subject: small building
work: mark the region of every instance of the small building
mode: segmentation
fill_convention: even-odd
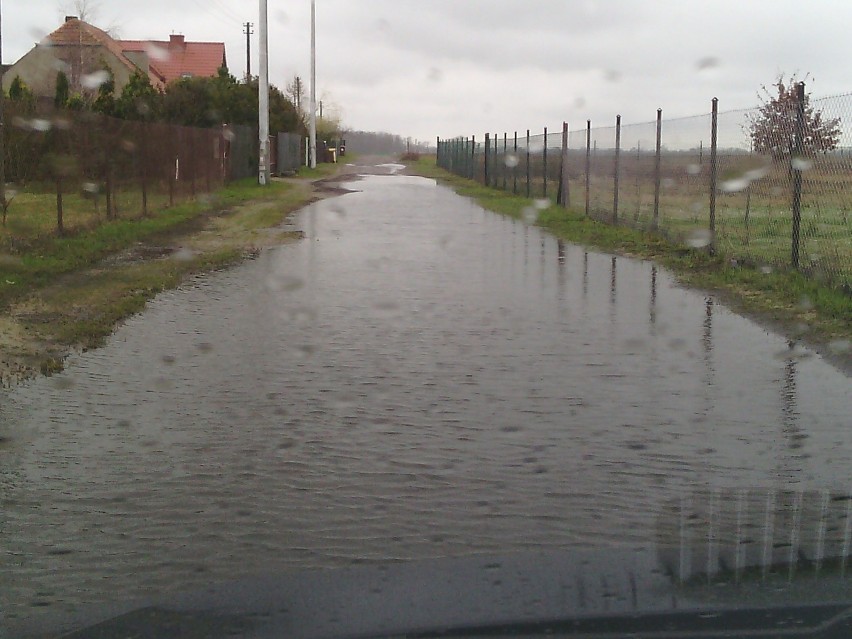
[[[97,83],[87,83],[87,77],[108,68],[114,77],[116,94],[120,94],[132,75],[138,71],[146,74],[154,88],[162,91],[169,82],[186,77],[211,77],[217,75],[219,67],[226,66],[225,44],[215,42],[186,42],[184,35],[172,35],[168,41],[148,40],[116,40],[102,30],[73,16],[68,16],[63,24],[6,70],[3,77],[3,88],[6,92],[16,77],[20,77],[38,98],[52,98],[55,94],[57,73],[62,70],[68,78],[71,91],[83,94],[96,92]]]

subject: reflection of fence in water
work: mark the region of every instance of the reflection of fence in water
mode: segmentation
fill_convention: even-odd
[[[782,574],[791,579],[802,573],[839,572],[842,577],[846,575],[852,541],[852,492],[758,489],[721,489],[696,493],[667,503],[659,516],[656,535],[659,559],[669,572],[682,582],[695,578],[728,580],[732,577],[737,581],[753,574],[765,579],[769,574]]]

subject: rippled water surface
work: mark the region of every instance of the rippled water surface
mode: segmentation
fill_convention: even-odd
[[[643,545],[651,541],[663,503],[698,490],[761,487],[849,490],[852,463],[850,379],[808,351],[796,348],[696,292],[678,289],[668,274],[647,263],[599,254],[561,243],[530,226],[491,214],[428,180],[398,176],[369,176],[349,186],[359,191],[315,204],[294,219],[308,236],[231,270],[206,276],[159,297],[100,349],[71,358],[65,373],[5,392],[0,403],[0,496],[1,604],[9,621],[89,603],[148,595],[256,573],[390,560],[573,547]]]

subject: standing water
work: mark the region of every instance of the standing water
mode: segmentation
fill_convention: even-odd
[[[659,534],[659,518],[685,500],[737,491],[795,490],[799,495],[849,493],[852,440],[849,378],[822,360],[732,313],[708,296],[676,287],[670,275],[650,263],[596,253],[560,242],[532,226],[494,215],[424,178],[373,174],[349,185],[358,191],[309,206],[294,219],[307,237],[225,272],[202,276],[155,300],[117,331],[106,347],[70,358],[64,373],[5,392],[0,405],[0,498],[1,606],[8,624],[85,604],[144,596],[260,573],[481,553],[507,554],[531,550],[646,546]]]

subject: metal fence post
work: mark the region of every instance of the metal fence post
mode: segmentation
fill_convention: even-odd
[[[513,155],[514,158],[512,171],[513,177],[513,194],[517,194],[517,167],[518,163],[517,152],[517,131],[514,132]]]
[[[711,234],[710,243],[711,252],[715,250],[715,228],[716,206],[717,176],[717,136],[718,114],[718,98],[714,97],[712,100],[711,123],[710,175],[710,183],[709,187],[710,191],[709,230]]]
[[[570,202],[570,195],[568,179],[568,123],[563,121],[562,140],[561,167],[560,176],[559,199],[559,204],[566,209]]]
[[[489,156],[490,138],[490,134],[486,132],[485,137],[485,142],[484,165],[484,184],[486,187],[489,186]]]
[[[620,155],[621,115],[616,115],[616,135],[614,161],[614,179],[613,186],[614,190],[613,201],[612,224],[618,224],[619,185]]]
[[[591,120],[589,119],[587,123],[585,172],[585,215],[589,217],[590,211],[590,181],[591,159]]]
[[[530,131],[531,130],[527,129],[526,134],[526,196],[528,199],[531,195],[531,181],[530,158]]]
[[[543,157],[543,186],[542,197],[546,199],[547,197],[547,171],[548,167],[547,162],[547,127],[544,127]]]
[[[471,180],[475,180],[476,174],[476,148],[475,135],[471,137],[470,167],[470,172],[469,177]]]
[[[654,230],[658,227],[661,179],[661,140],[662,118],[662,109],[658,108],[657,112],[656,135],[656,144],[655,167],[654,177],[655,181],[654,194],[653,226]]]
[[[502,189],[505,191],[507,187],[507,179],[506,172],[507,164],[506,166],[507,143],[507,134],[508,133],[504,132],[503,141],[503,166],[501,167],[501,171],[503,176],[502,183]]]
[[[796,86],[796,118],[794,136],[794,151],[790,159],[792,171],[793,182],[792,215],[792,233],[791,260],[793,268],[799,269],[801,211],[802,177],[801,163],[803,153],[804,131],[804,116],[805,88],[804,82],[799,82]]]

